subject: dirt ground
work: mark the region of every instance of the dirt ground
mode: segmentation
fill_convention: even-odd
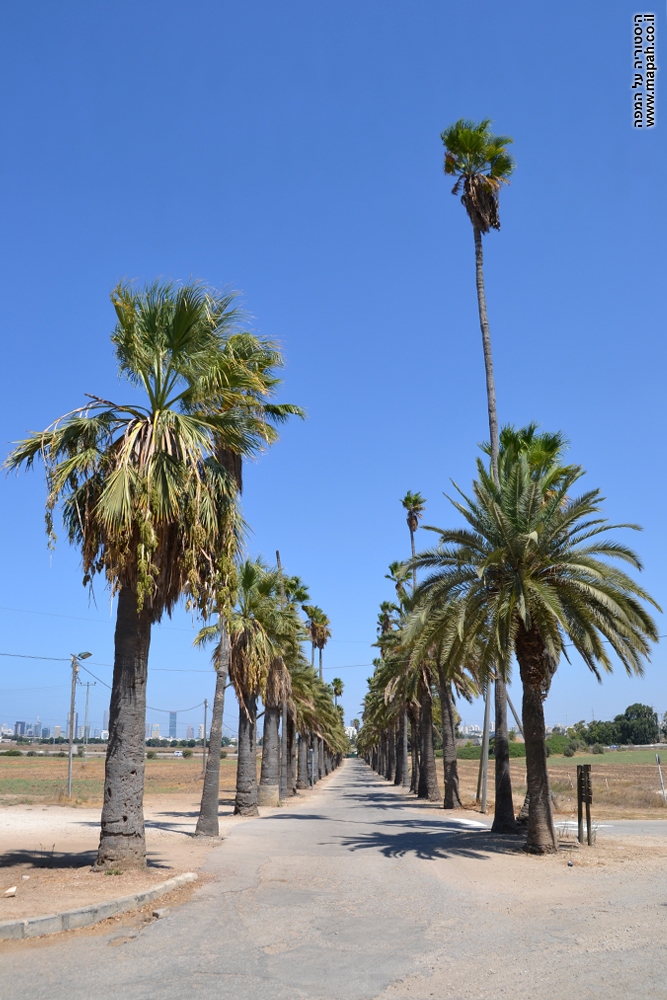
[[[593,801],[592,820],[651,819],[667,819],[667,807],[662,796],[656,763],[633,763],[631,751],[629,753],[593,758],[592,769]],[[577,807],[576,790],[577,764],[582,761],[576,756],[572,758],[549,758],[549,775],[551,787],[556,797],[556,812],[559,819],[576,820]],[[458,760],[461,789],[461,797],[465,807],[474,808],[479,765],[478,761]],[[517,810],[521,807],[526,793],[526,777],[525,760],[515,757],[510,763],[514,800]],[[493,761],[490,761],[488,791],[489,812],[493,812],[494,794]],[[444,772],[441,759],[438,764],[441,793],[444,787]],[[667,767],[662,774],[667,782]],[[582,760],[587,763],[591,759],[587,757]]]
[[[145,809],[147,836],[148,865],[145,871],[124,871],[113,876],[90,872],[98,843],[104,761],[103,757],[74,762],[73,805],[66,804],[67,759],[57,758],[0,758],[0,921],[56,912],[131,894],[187,871],[199,870],[216,841],[193,838],[201,794],[201,758],[147,761]],[[232,815],[236,761],[221,761],[220,829],[222,837],[233,820]],[[17,886],[16,896],[7,898],[2,895],[10,886]]]

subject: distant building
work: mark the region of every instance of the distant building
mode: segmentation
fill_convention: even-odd
[[[77,726],[76,729],[76,738],[79,739],[84,739],[84,738],[86,731],[86,727],[82,726]]]
[[[188,724],[186,731],[186,740],[190,740],[194,739],[194,731],[192,726]]]
[[[177,712],[169,712],[169,739],[176,739],[177,735]]]
[[[25,721],[16,721],[14,729],[14,737],[21,737],[25,736],[26,732],[26,725]]]
[[[62,731],[60,726],[55,724],[54,729],[54,739],[58,739],[61,738],[61,733]]]
[[[104,741],[108,741],[109,735],[109,734],[108,730],[103,730],[101,731],[100,738]]]
[[[75,737],[77,733],[79,728],[78,719],[78,712],[76,712],[74,716],[74,731]],[[70,715],[68,712],[66,736],[69,736],[70,728]]]
[[[161,739],[160,732],[160,724],[153,724],[151,727],[151,738],[156,739]]]
[[[50,733],[50,728],[48,727],[43,727],[41,730],[41,738],[44,739],[49,739],[51,734]]]
[[[204,725],[200,724],[198,728],[198,739],[203,740],[204,738]]]
[[[348,738],[352,739],[356,738],[357,734],[357,729],[351,726],[345,728],[345,732]]]
[[[106,709],[103,714],[103,727],[101,727],[105,730],[108,730],[109,726],[109,711],[110,710]]]
[[[38,738],[40,737],[41,733],[41,720],[38,714],[35,722],[33,726],[33,735]]]
[[[97,728],[94,729],[94,734],[93,738],[97,739],[101,738],[100,734],[100,730]]]

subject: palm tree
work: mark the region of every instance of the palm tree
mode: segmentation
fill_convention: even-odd
[[[411,548],[411,554],[413,561],[415,556],[415,533],[419,525],[419,521],[422,517],[426,501],[419,492],[413,493],[408,490],[401,503],[407,513],[406,519],[409,529]],[[400,783],[404,786],[408,786],[408,717],[407,708],[404,706],[399,728],[399,748],[398,752],[399,760]],[[416,570],[412,571],[412,589],[414,594],[417,585],[416,576]],[[399,783],[397,774],[397,784]]]
[[[279,613],[275,599],[277,579],[260,561],[246,560],[239,569],[237,603],[230,617],[229,629],[231,650],[230,663],[230,677],[239,701],[239,727],[235,815],[257,815],[258,810],[256,742],[257,700],[265,690],[270,665],[280,651],[275,642],[276,620]]]
[[[473,227],[475,253],[477,298],[485,367],[492,475],[497,482],[499,445],[497,409],[491,343],[485,296],[482,235],[488,233],[491,228],[500,229],[499,192],[502,184],[507,184],[514,168],[514,162],[506,149],[513,141],[510,137],[493,135],[490,130],[491,121],[487,118],[478,123],[460,118],[440,135],[445,148],[444,174],[457,177],[451,193],[456,194],[463,188],[461,199]],[[509,746],[507,726],[506,692],[503,679],[498,674],[495,687],[496,779],[496,795],[494,832],[511,832],[514,828],[514,822],[509,761]],[[484,788],[486,788],[486,769],[488,765],[488,691],[487,687],[485,713],[484,752],[480,765],[484,772]],[[483,810],[486,805],[483,793]]]
[[[641,674],[652,643],[658,639],[657,628],[643,603],[658,607],[654,600],[613,562],[619,559],[640,570],[641,562],[629,548],[603,537],[611,529],[636,525],[610,525],[601,514],[601,493],[594,489],[572,499],[570,492],[584,470],[572,466],[555,481],[549,470],[538,476],[522,453],[509,468],[509,460],[498,485],[480,461],[471,499],[462,493],[454,505],[468,523],[468,528],[452,530],[431,529],[439,534],[439,546],[417,556],[417,566],[430,572],[415,596],[423,624],[420,640],[423,649],[438,641],[446,653],[458,643],[460,655],[477,650],[480,654],[479,671],[490,670],[494,662],[506,677],[512,655],[516,655],[523,685],[523,715],[529,800],[527,850],[542,854],[556,849],[547,773],[543,703],[560,659],[571,644],[599,680],[601,670],[612,671],[608,645],[629,674]]]
[[[122,405],[91,395],[91,402],[58,419],[49,428],[20,442],[5,462],[9,468],[30,467],[38,457],[45,462],[48,488],[47,531],[53,540],[53,509],[60,502],[69,541],[81,548],[85,584],[101,573],[118,599],[113,676],[100,839],[96,867],[145,865],[143,802],[146,679],[151,629],[186,593],[191,604],[206,614],[214,599],[218,564],[231,537],[240,530],[233,479],[216,458],[216,442],[223,441],[240,455],[250,448],[243,425],[232,412],[224,418],[205,408],[206,380],[220,365],[221,344],[233,316],[233,296],[209,291],[199,284],[156,283],[137,293],[129,284],[118,284],[111,296],[118,320],[112,337],[121,374],[143,392],[146,402]]]
[[[342,696],[344,688],[344,682],[339,678],[334,678],[331,684],[334,700],[334,705],[337,706],[338,704],[338,698]]]
[[[275,404],[271,401],[281,382],[277,372],[283,365],[283,359],[276,345],[249,332],[236,330],[240,317],[235,311],[228,325],[217,365],[207,375],[205,405],[219,414],[224,421],[239,424],[243,428],[245,448],[241,451],[222,435],[216,438],[216,457],[234,478],[239,497],[243,487],[242,462],[244,454],[256,454],[276,442],[278,436],[274,425],[283,423],[292,415],[305,416],[302,409],[292,404]],[[218,811],[219,805],[220,753],[225,690],[229,671],[230,644],[227,629],[233,598],[233,562],[239,552],[230,550],[218,574],[219,583],[216,596],[218,650],[214,660],[216,671],[216,684],[211,726],[210,748],[206,768],[196,835],[219,836]],[[195,409],[203,404],[195,400]]]

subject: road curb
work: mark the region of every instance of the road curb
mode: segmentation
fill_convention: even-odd
[[[139,908],[168,893],[198,878],[195,872],[188,872],[172,878],[149,889],[116,899],[98,903],[56,914],[0,922],[0,940],[17,940],[42,936],[75,929],[93,924],[130,910]]]

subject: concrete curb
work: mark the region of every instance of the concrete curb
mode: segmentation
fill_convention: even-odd
[[[197,873],[187,872],[140,892],[120,898],[50,915],[0,922],[0,940],[15,940],[38,937],[87,926],[133,909],[137,909],[170,892],[198,878]]]

